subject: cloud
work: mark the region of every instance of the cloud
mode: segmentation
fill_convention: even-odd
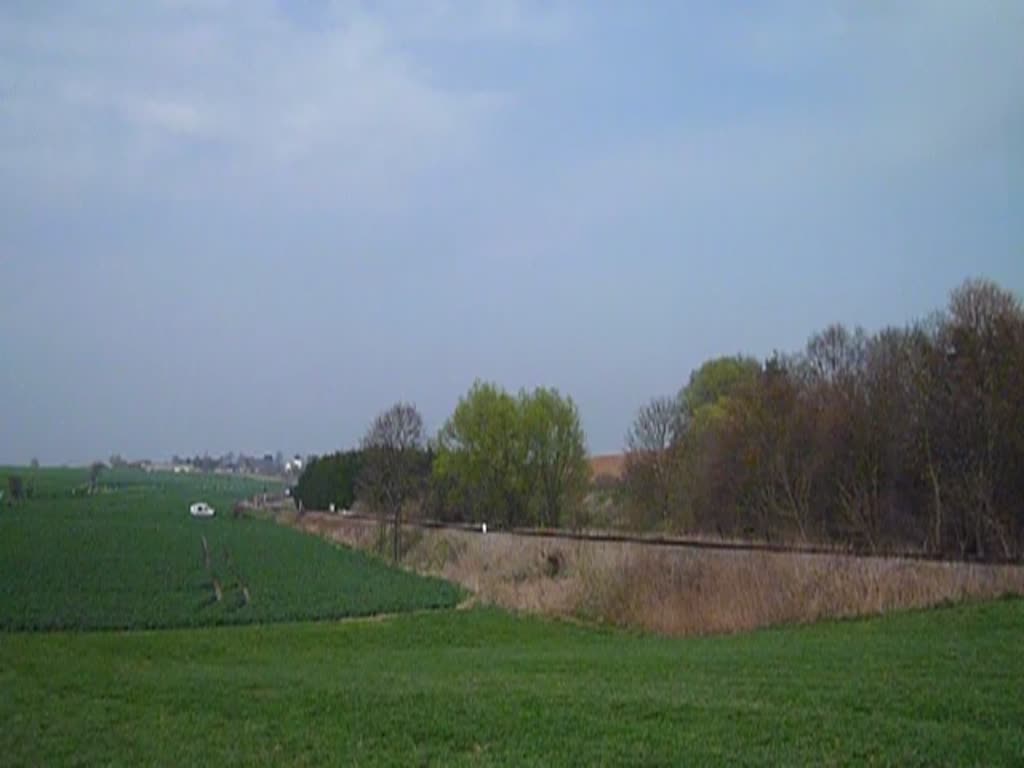
[[[987,272],[1017,291],[1022,284],[1020,197],[1024,127],[1024,3],[1014,2],[786,2],[765,10],[721,4],[647,3],[542,4],[539,0],[166,0],[147,2],[0,2],[0,283],[20,286],[0,304],[7,368],[0,392],[15,396],[12,446],[36,433],[34,422],[74,417],[72,402],[109,402],[82,431],[83,451],[109,452],[111,435],[133,423],[118,398],[136,393],[139,419],[173,414],[165,428],[181,436],[207,434],[237,450],[275,418],[280,438],[326,448],[359,435],[334,433],[313,403],[355,422],[392,397],[424,397],[439,419],[472,377],[489,376],[511,385],[555,384],[579,397],[597,446],[615,448],[633,407],[653,392],[675,390],[704,355],[798,347],[807,332],[835,319],[872,324],[897,322],[940,305],[945,291],[968,273]],[[188,395],[174,373],[209,368],[229,382],[243,369],[253,376],[228,414],[221,392]],[[267,353],[319,361],[294,414],[274,415],[267,404],[295,386],[291,362],[251,370]],[[169,448],[156,430],[136,445],[154,455]],[[100,337],[107,359],[91,352]]]
[[[194,104],[164,100],[145,98],[139,102],[130,117],[145,125],[154,127],[172,134],[197,137],[208,135],[212,127],[210,118]]]
[[[272,3],[227,4],[179,1],[115,11],[111,6],[84,4],[57,11],[0,12],[0,26],[7,25],[8,91],[0,124],[0,168],[41,198],[80,196],[84,191],[130,194],[141,185],[151,193],[161,189],[170,197],[202,200],[238,198],[274,190],[283,195],[301,190],[366,199],[403,189],[425,170],[473,151],[480,133],[509,100],[506,93],[445,87],[408,48],[409,40],[458,31],[469,37],[532,35],[512,3],[489,3],[461,20],[448,3],[421,4],[422,13],[369,12],[359,3],[331,3],[316,25],[297,24]]]

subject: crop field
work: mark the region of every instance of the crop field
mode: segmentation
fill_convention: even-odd
[[[0,750],[4,765],[98,764],[403,765],[1019,765],[1024,763],[1024,600],[1014,599],[718,637],[673,639],[598,626],[517,616],[491,608],[452,609],[461,594],[452,585],[389,568],[380,561],[267,521],[230,519],[231,500],[263,490],[258,480],[109,473],[100,492],[84,496],[85,473],[41,471],[31,500],[0,509]],[[202,498],[224,513],[211,520],[192,520],[187,505]],[[213,598],[213,578],[223,585],[222,601]],[[250,601],[240,600],[239,580],[248,586]],[[200,541],[208,541],[209,568]]]
[[[32,498],[12,506],[0,506],[0,628],[22,630],[151,628],[334,618],[453,606],[460,593],[445,581],[424,579],[390,568],[358,552],[341,549],[262,520],[231,519],[233,500],[263,491],[266,483],[244,478],[113,472],[103,474],[98,492],[87,494],[88,472],[75,470],[41,470],[36,474]],[[190,518],[188,505],[203,499],[219,510],[216,518],[204,520]]]
[[[870,619],[715,638],[667,639],[512,616],[494,610],[446,611],[364,621],[129,633],[0,634],[0,751],[6,764],[116,764],[463,765],[1020,765],[1024,760],[1024,653],[1024,601],[1007,600]]]

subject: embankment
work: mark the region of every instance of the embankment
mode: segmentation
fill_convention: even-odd
[[[645,545],[640,543],[583,541],[564,538],[535,538],[506,533],[481,534],[463,530],[409,528],[403,530],[403,562],[409,568],[456,582],[473,592],[478,601],[514,610],[552,616],[584,618],[671,635],[739,632],[765,626],[885,613],[890,611],[1011,594],[1024,595],[1024,567],[827,554],[702,549]],[[376,522],[310,512],[290,523],[304,530],[350,546],[368,550],[381,549],[381,530]]]

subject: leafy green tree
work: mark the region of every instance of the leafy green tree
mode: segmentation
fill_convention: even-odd
[[[685,428],[700,428],[713,421],[724,416],[728,406],[728,399],[744,388],[752,385],[757,379],[761,371],[761,364],[753,358],[742,356],[718,357],[706,362],[698,369],[692,373],[688,384],[680,394],[680,406]]]
[[[332,504],[341,509],[351,508],[356,499],[357,483],[363,464],[364,453],[359,450],[350,450],[315,458],[308,463],[299,478],[294,491],[295,498],[301,501],[304,508],[312,510],[326,510]]]
[[[438,482],[447,486],[449,502],[457,507],[461,517],[475,521],[488,520],[514,526],[524,523],[527,506],[527,447],[519,406],[515,398],[493,384],[477,381],[459,402],[453,414],[438,435],[438,452],[434,472]]]
[[[454,516],[461,519],[496,522],[511,527],[532,524],[548,526],[578,523],[589,475],[583,430],[575,403],[555,390],[542,388],[514,397],[495,385],[477,381],[460,403],[438,436],[438,455],[434,465],[435,485],[446,488]]]
[[[590,469],[586,456],[585,439],[577,407],[570,397],[564,397],[555,389],[538,388],[532,393],[522,393],[518,399],[527,459],[526,474],[527,487],[532,490],[532,518],[538,525],[552,527],[564,522],[578,528],[583,501],[589,481]]]

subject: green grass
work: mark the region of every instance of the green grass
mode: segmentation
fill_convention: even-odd
[[[265,490],[266,482],[221,476],[180,476],[127,471],[104,473],[100,493],[86,495],[87,470],[19,470],[36,487],[31,499],[13,506],[0,505],[0,629],[108,629],[174,627],[333,618],[452,606],[460,596],[455,586],[392,569],[361,553],[345,550],[264,520],[232,520],[233,500]],[[190,503],[203,499],[216,507],[219,515],[209,520],[192,519],[187,512]],[[202,538],[206,538],[211,555],[209,570],[204,561]],[[222,601],[214,599],[213,578],[222,585]],[[245,604],[241,584],[247,587],[252,602]]]
[[[387,620],[131,633],[0,635],[0,751],[6,764],[81,764],[508,765],[1019,765],[1024,763],[1024,601],[1008,600],[855,622],[846,622],[720,638],[670,640],[511,617],[495,611],[437,612]]]
[[[441,611],[346,622],[272,623],[293,619],[331,618],[453,605],[459,594],[453,586],[387,568],[380,562],[265,521],[229,519],[232,500],[262,490],[262,481],[110,472],[99,495],[72,494],[88,480],[81,470],[44,470],[35,475],[32,501],[0,509],[0,629],[55,629],[51,632],[0,631],[0,761],[5,765],[99,764],[492,765],[1024,765],[1024,600],[1007,600],[874,619],[759,632],[744,636],[675,640],[512,616],[493,610]],[[223,603],[214,603],[200,542],[204,534],[212,549],[214,571],[227,589]],[[211,521],[192,520],[186,507],[202,498],[222,513]],[[229,584],[240,573],[254,598],[244,607]],[[60,629],[177,628],[143,631],[63,632]]]

